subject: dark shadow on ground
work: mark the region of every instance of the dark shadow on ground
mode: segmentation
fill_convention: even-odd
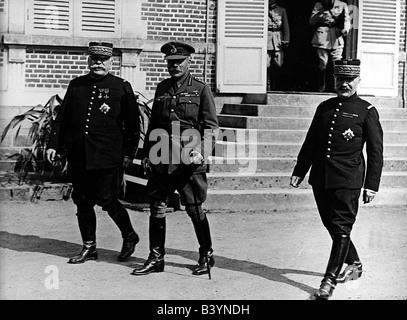
[[[21,252],[35,252],[53,255],[68,258],[79,253],[82,247],[82,245],[56,239],[44,238],[33,235],[21,235],[4,231],[0,231],[0,247]],[[286,277],[286,275],[293,274],[309,275],[319,277],[324,275],[320,273],[301,270],[275,268],[254,262],[224,257],[215,255],[216,263],[215,267],[227,270],[241,272],[261,277],[272,281],[284,283],[293,286],[310,294],[310,297],[315,292],[315,288],[293,280]],[[143,264],[145,260],[140,258],[132,257],[127,262],[121,262],[117,261],[118,251],[98,248],[99,257],[99,261],[124,265],[134,268]],[[198,256],[197,252],[177,249],[166,248],[166,253],[172,255],[176,255],[193,260],[197,260]],[[195,264],[188,265],[184,264],[166,262],[166,265],[170,265],[174,267],[187,268],[192,269]],[[146,258],[148,253],[146,252]]]

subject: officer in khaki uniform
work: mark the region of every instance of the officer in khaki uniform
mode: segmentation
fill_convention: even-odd
[[[281,73],[281,69],[284,62],[284,51],[289,44],[290,40],[290,31],[287,14],[285,8],[277,5],[275,0],[269,0],[268,17],[268,32],[267,51],[268,55],[267,62],[267,90],[270,91],[279,89],[279,82]]]
[[[379,119],[378,110],[368,102],[358,97],[356,92],[360,79],[360,60],[340,60],[335,62],[334,69],[336,97],[323,102],[318,106],[297,159],[297,163],[293,171],[290,183],[293,187],[298,187],[311,166],[309,179],[321,219],[333,240],[331,252],[326,271],[320,288],[316,293],[316,299],[328,299],[332,294],[337,282],[344,282],[359,278],[362,273],[362,264],[355,247],[350,238],[351,231],[357,215],[361,188],[363,187],[363,200],[365,204],[372,201],[379,187],[383,164],[383,132]],[[366,144],[367,163],[364,158],[363,149]],[[344,271],[340,274],[341,269],[344,263],[348,264]]]
[[[132,275],[144,275],[153,272],[162,272],[164,268],[166,225],[165,215],[169,197],[177,190],[194,227],[199,245],[199,256],[198,263],[192,273],[198,275],[209,273],[205,262],[208,257],[210,268],[215,263],[208,219],[202,209],[202,204],[206,199],[207,194],[206,159],[212,152],[218,136],[219,129],[215,103],[209,86],[192,76],[189,71],[191,60],[191,54],[195,52],[194,48],[188,44],[180,42],[168,42],[161,47],[161,52],[165,54],[168,70],[171,76],[157,85],[148,131],[143,149],[147,157],[143,161],[144,169],[149,172],[147,185],[150,201],[149,233],[150,247],[150,253],[147,260],[141,268],[134,269]]]
[[[322,93],[325,89],[325,80],[326,72],[329,56],[332,56],[332,61],[341,60],[345,43],[344,37],[346,37],[351,27],[350,22],[349,10],[347,5],[345,2],[337,0],[321,0],[315,4],[309,20],[310,25],[316,26],[316,30],[311,41],[312,46],[315,48],[317,53],[319,62],[318,69],[318,91]]]
[[[47,157],[50,162],[54,161],[56,154],[61,154],[66,150],[69,169],[73,187],[72,199],[77,207],[77,215],[79,227],[83,243],[83,249],[80,254],[70,259],[69,263],[81,263],[99,258],[96,249],[96,218],[94,206],[98,205],[108,213],[120,230],[123,238],[123,244],[121,252],[118,257],[119,262],[127,260],[134,251],[139,238],[132,226],[128,213],[118,199],[121,182],[122,168],[131,164],[139,139],[139,113],[134,93],[130,83],[109,73],[112,61],[113,44],[108,42],[90,42],[89,49],[88,66],[90,70],[89,74],[75,78],[70,82],[62,104],[52,128],[51,136],[48,144]]]

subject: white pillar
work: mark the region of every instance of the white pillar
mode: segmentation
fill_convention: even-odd
[[[135,91],[143,92],[145,89],[145,75],[140,70],[140,66],[139,58],[141,50],[122,50],[121,73],[121,77],[129,82],[132,86]]]
[[[21,46],[9,46],[8,55],[8,91],[12,91],[23,92],[25,89],[25,66],[26,48]]]

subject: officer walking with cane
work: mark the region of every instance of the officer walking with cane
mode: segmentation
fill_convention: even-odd
[[[212,152],[218,136],[219,128],[214,99],[209,86],[192,76],[189,71],[191,60],[191,54],[196,51],[191,45],[175,41],[164,44],[161,48],[161,52],[165,54],[168,70],[171,77],[158,84],[155,94],[150,121],[143,149],[146,156],[143,160],[143,168],[149,173],[147,186],[150,202],[149,232],[150,252],[148,258],[142,267],[133,270],[132,275],[144,275],[154,272],[164,272],[164,264],[166,228],[166,210],[169,199],[173,194],[177,190],[194,227],[199,246],[199,260],[192,273],[195,275],[210,274],[210,269],[215,263],[213,253],[210,229],[208,219],[202,209],[202,205],[206,199],[207,193],[206,159]]]

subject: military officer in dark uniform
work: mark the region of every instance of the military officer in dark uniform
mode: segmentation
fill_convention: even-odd
[[[130,83],[109,73],[112,62],[113,44],[105,42],[90,42],[88,60],[89,74],[75,78],[70,82],[64,99],[53,126],[47,152],[47,157],[50,162],[54,161],[57,154],[66,151],[69,169],[73,187],[72,199],[77,207],[77,217],[80,231],[83,242],[83,248],[79,255],[70,258],[69,263],[75,264],[97,259],[98,255],[96,248],[96,219],[94,206],[98,205],[108,213],[120,230],[123,238],[122,250],[118,256],[118,261],[124,261],[129,258],[134,251],[139,238],[132,226],[128,213],[118,199],[123,167],[125,168],[132,162],[139,139],[139,114],[134,93]]]
[[[363,200],[365,204],[372,201],[379,187],[383,163],[383,133],[377,109],[368,102],[358,97],[356,92],[360,79],[360,60],[339,60],[334,63],[335,90],[338,96],[322,102],[317,109],[299,154],[290,182],[293,187],[298,187],[311,166],[309,179],[320,216],[333,241],[330,256],[325,274],[320,287],[315,295],[317,299],[328,299],[332,294],[337,282],[343,282],[359,278],[362,273],[362,265],[355,247],[350,238],[351,231],[356,218],[361,190],[363,187]],[[366,166],[363,151],[366,144],[367,165]],[[344,263],[348,264],[344,272],[340,273]]]
[[[164,268],[166,225],[166,210],[169,197],[177,190],[194,227],[199,245],[199,256],[198,263],[192,273],[198,275],[208,273],[207,259],[210,268],[215,263],[208,219],[202,209],[202,204],[206,199],[207,194],[206,159],[211,154],[218,136],[218,123],[214,99],[209,86],[192,76],[189,71],[191,60],[191,54],[195,52],[194,48],[188,44],[180,42],[168,42],[161,47],[161,52],[165,54],[168,70],[171,77],[158,84],[155,95],[150,122],[146,137],[146,143],[143,148],[146,153],[146,157],[143,161],[145,169],[150,172],[147,187],[149,193],[150,203],[149,233],[150,251],[148,258],[142,267],[134,269],[132,275],[144,275],[154,272],[162,272]]]

